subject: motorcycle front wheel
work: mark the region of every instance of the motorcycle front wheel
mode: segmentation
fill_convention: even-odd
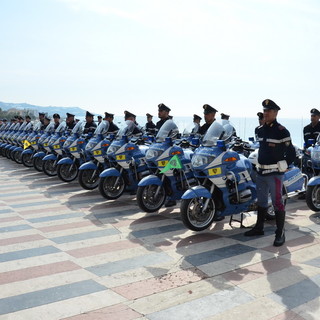
[[[311,210],[316,212],[320,211],[320,185],[315,185],[313,186],[308,186],[306,192],[306,202],[308,206]]]
[[[57,174],[57,169],[56,160],[50,159],[51,160],[47,160],[43,161],[43,172],[49,176],[56,176]]]
[[[36,170],[40,172],[44,171],[43,170],[43,162],[42,158],[38,157],[34,157],[36,158],[33,158],[33,165]]]
[[[85,169],[87,170],[79,170],[79,175],[78,177],[79,183],[81,186],[83,188],[87,190],[92,190],[98,187],[99,183],[99,176],[100,174],[99,170],[89,169]]]
[[[210,198],[206,210],[203,210],[203,207],[207,198],[201,197],[189,199],[182,199],[180,208],[181,216],[183,222],[185,226],[191,230],[196,231],[201,231],[209,228],[212,223],[216,213],[216,207],[213,199]]]
[[[156,211],[160,209],[165,201],[166,197],[166,193],[163,186],[152,185],[149,185],[145,186],[139,186],[137,190],[137,202],[139,206],[143,211],[151,213]],[[156,196],[156,194],[157,190],[158,192]]]
[[[78,166],[74,163],[70,164],[61,164],[57,166],[57,174],[60,179],[65,182],[70,182],[76,179],[78,175]]]
[[[33,166],[32,155],[33,154],[28,153],[26,154],[22,154],[22,159],[21,157],[22,163],[23,165],[27,167],[31,167]]]
[[[124,191],[125,187],[125,183],[123,178],[122,176],[118,177],[114,176],[107,176],[109,177],[104,177],[100,178],[99,185],[99,190],[102,196],[106,198],[107,199],[116,199],[120,197]]]
[[[13,158],[16,163],[21,164],[22,162],[22,152],[20,151],[15,151],[13,154]]]

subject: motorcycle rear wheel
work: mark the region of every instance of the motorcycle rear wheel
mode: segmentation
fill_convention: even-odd
[[[27,167],[31,167],[33,166],[32,155],[33,154],[28,153],[26,154],[22,154],[22,159],[21,157],[22,163],[23,165]]]
[[[316,185],[314,186],[308,186],[306,192],[306,202],[308,206],[311,210],[316,212],[320,211],[320,185]]]
[[[65,182],[70,182],[76,179],[78,175],[78,166],[74,163],[70,164],[61,164],[57,166],[57,174],[60,179]]]
[[[210,199],[206,210],[203,212],[202,208],[207,198],[201,197],[196,198],[188,199],[182,199],[180,208],[181,216],[183,222],[185,226],[191,230],[196,231],[201,231],[209,228],[213,221],[216,213],[216,206],[213,199]]]
[[[57,174],[57,166],[55,162],[55,160],[49,159],[51,160],[47,160],[43,161],[43,172],[49,176],[56,176]]]
[[[125,184],[124,180],[122,176],[118,177],[114,176],[107,176],[109,177],[104,177],[100,178],[99,185],[99,190],[102,196],[106,198],[111,200],[119,198],[123,193],[125,188]],[[118,183],[116,185],[116,181],[119,177]]]
[[[36,170],[40,172],[44,171],[43,170],[43,162],[42,158],[38,157],[34,157],[36,158],[33,158],[33,165]]]
[[[87,170],[79,170],[79,175],[78,177],[79,183],[81,186],[83,188],[87,190],[92,190],[98,187],[100,178],[99,177],[100,173],[99,170],[89,169],[85,169]],[[94,176],[92,178],[93,172],[94,174]]]
[[[166,197],[166,193],[163,186],[152,185],[149,185],[145,186],[139,186],[137,190],[137,202],[140,208],[144,211],[149,213],[157,211],[161,208],[165,201]],[[158,194],[156,199],[155,195],[157,188],[160,188]]]

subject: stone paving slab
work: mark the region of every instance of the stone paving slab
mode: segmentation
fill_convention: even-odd
[[[228,218],[215,224],[208,230],[196,233],[186,229],[179,218],[179,206],[160,209],[157,213],[147,214],[140,210],[133,195],[125,194],[115,201],[106,201],[97,190],[82,190],[77,181],[66,183],[1,157],[0,162],[0,320],[39,319],[98,320],[165,319],[210,319],[214,320],[239,319],[287,320],[320,319],[320,214],[309,210],[304,200],[294,198],[287,201],[286,244],[278,249],[272,246],[275,226],[273,221],[266,223],[265,235],[261,237],[246,238],[236,222],[231,229]],[[248,226],[256,222],[254,213],[245,214],[244,224]]]

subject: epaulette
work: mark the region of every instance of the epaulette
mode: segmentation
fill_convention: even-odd
[[[279,130],[281,130],[285,129],[285,127],[281,125],[278,126]]]

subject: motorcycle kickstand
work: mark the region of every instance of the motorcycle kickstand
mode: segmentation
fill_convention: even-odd
[[[244,213],[241,213],[241,217],[240,220],[236,219],[233,218],[233,215],[230,216],[229,226],[232,228],[234,228],[232,224],[233,221],[241,223],[240,224],[240,228],[247,228],[247,227],[243,225],[243,219]]]

